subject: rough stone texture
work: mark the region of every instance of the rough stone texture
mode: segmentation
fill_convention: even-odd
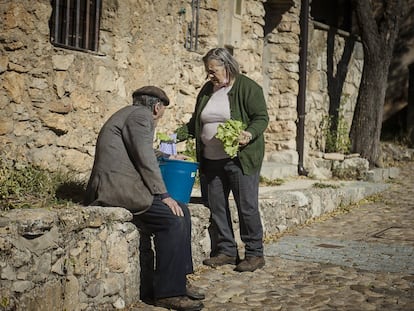
[[[286,231],[276,239],[265,244],[265,255],[266,265],[261,269],[251,272],[240,273],[233,270],[235,266],[227,265],[216,268],[200,267],[192,279],[193,283],[205,292],[204,311],[227,310],[231,311],[322,310],[330,311],[341,310],[358,310],[362,311],[375,310],[403,311],[413,310],[414,302],[414,233],[413,229],[414,215],[414,161],[404,163],[400,170],[402,174],[393,182],[381,194],[352,206]],[[146,310],[155,311],[160,309],[138,302],[130,311]]]
[[[292,157],[276,156],[280,152],[296,153],[296,132],[300,33],[299,22],[300,0],[287,2],[274,10],[262,0],[243,0],[242,15],[235,17],[231,0],[200,1],[198,44],[197,52],[187,49],[189,24],[193,19],[191,1],[103,1],[99,48],[98,53],[86,53],[55,47],[50,42],[49,20],[52,9],[49,0],[35,1],[18,0],[0,2],[0,28],[0,138],[2,158],[36,165],[54,171],[58,170],[74,172],[85,179],[91,170],[97,135],[102,125],[113,112],[129,104],[132,91],[145,84],[154,84],[164,88],[173,102],[160,124],[159,131],[170,132],[190,118],[198,91],[206,79],[201,58],[208,49],[218,46],[229,46],[240,63],[242,71],[262,85],[268,102],[270,121],[266,134],[266,161],[273,163],[280,161],[297,162],[297,155]],[[327,29],[317,29],[311,25],[308,61],[309,84],[306,103],[305,156],[308,167],[313,166],[309,151],[324,151],[324,136],[319,123],[327,114],[329,103],[327,66]],[[348,65],[349,71],[344,83],[343,110],[348,121],[353,109],[361,69],[360,44],[356,43]],[[335,35],[332,59],[334,68],[343,54],[346,38]],[[265,14],[275,17],[265,20]],[[179,151],[185,147],[181,143]]]
[[[127,210],[120,208],[82,207],[74,207],[70,209],[30,209],[5,211],[0,213],[0,281],[1,304],[2,310],[83,310],[97,310],[103,305],[117,305],[134,303],[139,292],[139,259],[138,255],[139,237],[135,226],[129,222],[133,217]]]
[[[0,298],[5,310],[108,310],[119,309],[136,303],[139,296],[139,233],[130,221],[133,217],[127,210],[120,208],[86,207],[74,207],[70,209],[23,209],[0,212]],[[346,206],[387,188],[386,184],[349,181],[332,181],[324,188],[311,187],[317,181],[297,179],[280,186],[260,188],[260,208],[264,229],[265,239],[270,240],[288,229],[334,210],[341,206]],[[203,259],[210,255],[210,240],[208,232],[209,210],[204,205],[191,203],[189,207],[192,214],[192,237],[193,259],[195,267],[200,267]],[[238,221],[234,200],[231,200],[231,211],[234,217],[234,227],[241,254],[243,254],[243,244],[239,238]],[[198,196],[198,189],[194,189],[193,196]],[[250,299],[258,299],[253,295]]]

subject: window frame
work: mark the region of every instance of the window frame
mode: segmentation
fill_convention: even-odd
[[[102,0],[52,0],[52,13],[50,21],[50,41],[54,46],[81,51],[99,53],[99,38],[101,17],[102,5]]]

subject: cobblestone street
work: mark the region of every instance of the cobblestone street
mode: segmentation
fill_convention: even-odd
[[[201,267],[196,272],[193,282],[207,293],[203,310],[335,310],[414,310],[414,162],[405,162],[398,177],[386,191],[357,205],[346,208],[311,222],[307,225],[289,231],[276,241],[266,244],[266,267],[253,273],[234,273],[232,265],[216,268]],[[158,308],[139,303],[133,310],[163,310]]]

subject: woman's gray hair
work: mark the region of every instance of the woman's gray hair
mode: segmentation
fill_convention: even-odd
[[[206,54],[202,59],[204,63],[205,66],[207,66],[207,63],[212,60],[215,60],[221,63],[225,68],[230,77],[234,77],[238,74],[240,73],[239,65],[237,61],[236,60],[226,48],[214,48],[210,50],[206,53]]]

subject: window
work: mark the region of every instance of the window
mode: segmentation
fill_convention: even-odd
[[[322,23],[348,32],[352,32],[352,13],[352,5],[350,0],[312,0],[311,7],[311,14],[314,19],[315,20]]]
[[[52,16],[50,21],[51,37],[51,42],[53,45],[77,50],[98,51],[101,5],[102,0],[52,0]]]
[[[238,17],[241,17],[242,13],[242,0],[235,0],[234,14]]]
[[[193,0],[191,1],[192,13],[192,21],[188,23],[187,31],[186,36],[186,40],[185,45],[188,50],[192,51],[196,51],[198,48],[198,37],[199,17],[200,5],[199,0]]]

